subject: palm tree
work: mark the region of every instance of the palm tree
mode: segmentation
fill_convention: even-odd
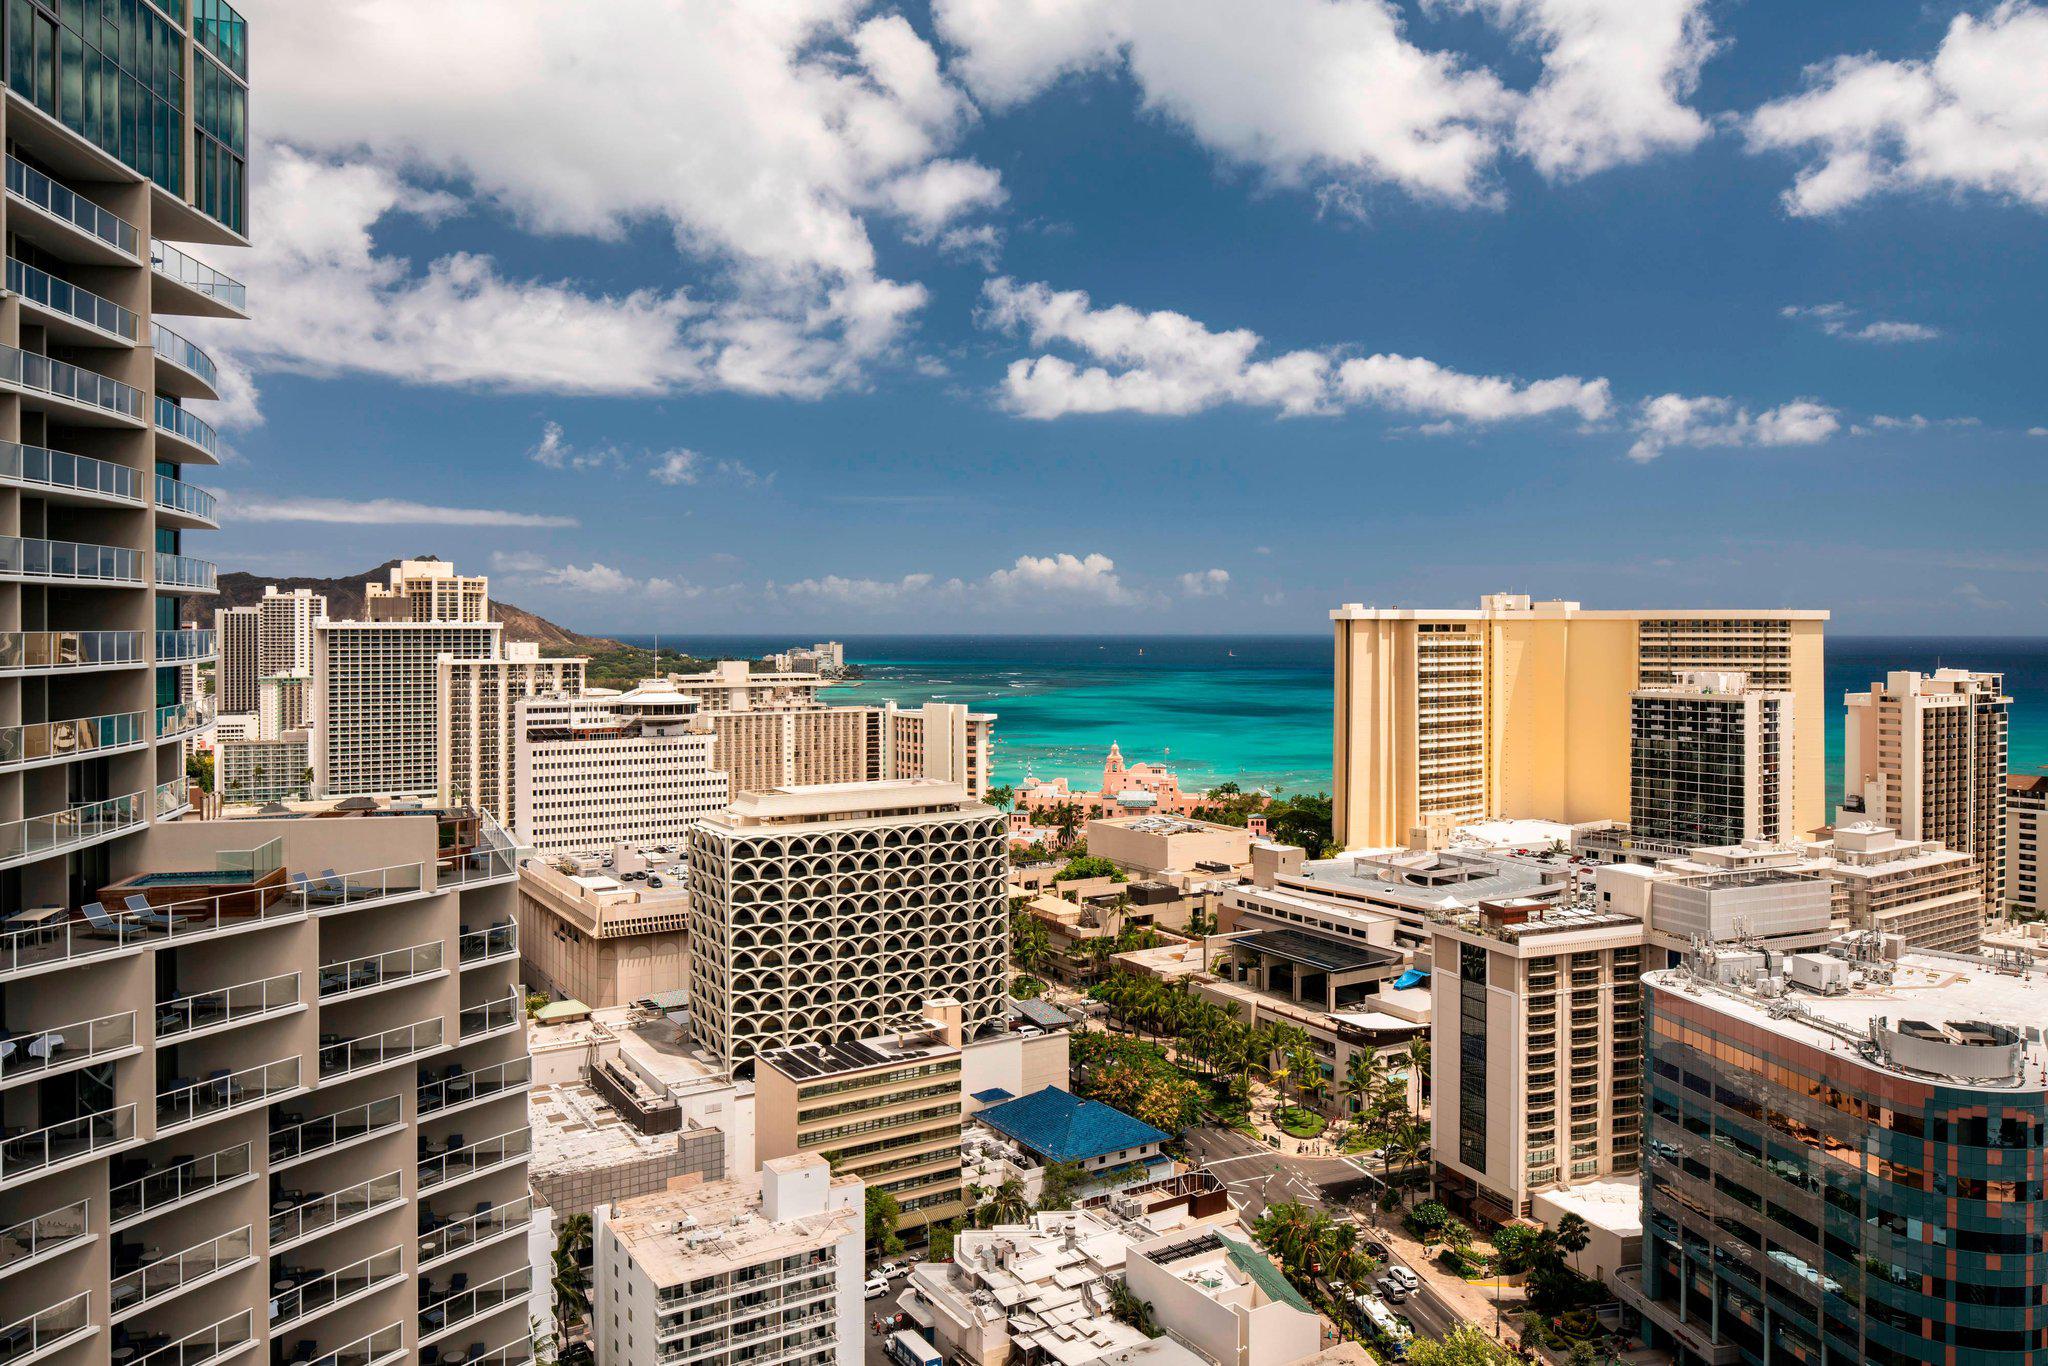
[[[590,1310],[588,1269],[585,1263],[592,1246],[592,1217],[586,1213],[564,1217],[553,1256],[551,1282],[554,1295],[558,1348],[566,1345],[568,1332],[584,1322]]]
[[[1367,1046],[1351,1053],[1347,1064],[1343,1088],[1354,1115],[1363,1119],[1378,1090],[1380,1065],[1377,1048]]]
[[[1081,809],[1073,802],[1059,802],[1046,813],[1051,817],[1051,822],[1057,831],[1059,845],[1063,848],[1071,844],[1076,830],[1080,827],[1084,819]]]
[[[1021,1223],[1030,1215],[1030,1207],[1021,1179],[1010,1177],[1001,1182],[977,1211],[977,1223],[983,1228]]]
[[[1304,1105],[1314,1109],[1328,1085],[1312,1047],[1308,1043],[1297,1044],[1290,1054],[1290,1067],[1296,1078],[1295,1084],[1297,1095]]]

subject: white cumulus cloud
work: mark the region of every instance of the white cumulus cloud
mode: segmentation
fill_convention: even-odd
[[[1590,423],[1605,418],[1611,410],[1610,386],[1604,378],[1589,380],[1568,376],[1520,384],[1506,378],[1459,373],[1423,358],[1384,354],[1343,361],[1337,372],[1337,391],[1344,399],[1407,412],[1446,416],[1482,423],[1571,411]]]
[[[1727,397],[1666,394],[1643,401],[1635,422],[1636,440],[1628,454],[1640,463],[1654,459],[1669,447],[1776,447],[1814,445],[1825,441],[1841,429],[1838,411],[1812,400],[1797,400],[1755,414]]]
[[[1220,568],[1212,568],[1205,570],[1191,571],[1181,574],[1178,579],[1182,593],[1189,597],[1212,597],[1224,595],[1228,590],[1231,578],[1227,570]]]
[[[1930,325],[1904,321],[1883,319],[1866,322],[1859,321],[1859,311],[1839,300],[1813,305],[1784,307],[1780,311],[1782,317],[1812,321],[1827,335],[1849,340],[1888,344],[1933,341],[1943,336],[1941,329]]]

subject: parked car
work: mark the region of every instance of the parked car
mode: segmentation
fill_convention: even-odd
[[[1370,1256],[1376,1260],[1384,1263],[1390,1260],[1390,1252],[1385,1244],[1375,1241],[1367,1240],[1362,1245],[1363,1250]]]
[[[878,1273],[868,1276],[865,1285],[865,1299],[880,1298],[888,1293],[889,1286],[888,1279],[883,1275]]]
[[[649,875],[647,879],[649,888],[660,889],[665,885],[662,877],[658,875]]]
[[[1416,1273],[1407,1267],[1399,1265],[1394,1265],[1389,1267],[1387,1275],[1402,1285],[1404,1289],[1412,1293],[1420,1287],[1420,1280]]]

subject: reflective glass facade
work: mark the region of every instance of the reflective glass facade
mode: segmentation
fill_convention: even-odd
[[[1459,1095],[1460,1111],[1459,1160],[1476,1171],[1486,1170],[1487,1102],[1487,988],[1488,952],[1481,946],[1459,945],[1459,997],[1460,1001],[1459,1042]]]
[[[2018,1364],[2048,1362],[2043,1145],[2048,1123],[2038,1077],[2022,1086],[1974,1088],[1921,1080],[1853,1061],[1715,1010],[1708,999],[1653,987],[1650,993],[1650,1114],[1641,1287],[1650,1335],[1688,1361]],[[1658,1335],[1659,1315],[1674,1317],[1679,1331]]]

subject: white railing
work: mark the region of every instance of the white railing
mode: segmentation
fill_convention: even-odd
[[[282,1244],[291,1243],[351,1218],[395,1205],[403,1199],[399,1173],[394,1171],[381,1176],[374,1177],[338,1192],[272,1215],[270,1221],[270,1242],[273,1250]]]
[[[459,962],[465,966],[475,965],[497,958],[516,954],[518,946],[516,922],[508,922],[462,933],[458,941]]]
[[[157,272],[240,312],[246,311],[246,287],[237,280],[201,262],[166,242],[152,240],[150,244],[151,266]]]
[[[462,1366],[520,1366],[532,1360],[532,1340],[521,1338],[478,1356],[467,1358]]]
[[[159,707],[156,711],[156,739],[163,740],[201,728],[212,723],[215,718],[213,699],[209,696],[199,696]]]
[[[159,1094],[157,1101],[157,1126],[160,1130],[263,1101],[269,1097],[299,1086],[299,1058],[295,1056],[195,1082],[181,1084]]]
[[[162,1297],[236,1263],[253,1257],[253,1226],[245,1226],[160,1259],[112,1280],[110,1284],[110,1300],[113,1311],[118,1313]]]
[[[166,819],[187,809],[191,806],[190,785],[186,779],[176,778],[157,785],[153,792],[153,808],[156,819]]]
[[[379,954],[321,965],[319,972],[319,994],[323,1000],[346,996],[439,971],[442,966],[443,942],[436,940]]]
[[[199,1029],[251,1019],[295,1007],[301,1003],[300,974],[296,971],[265,979],[200,992],[158,1003],[156,1010],[156,1035],[160,1040]]]
[[[81,287],[10,256],[6,262],[7,287],[27,301],[52,312],[63,314],[95,330],[131,342],[138,338],[137,315],[132,311]]]
[[[458,1064],[452,1065],[450,1075],[422,1081],[417,1090],[416,1112],[423,1116],[454,1105],[525,1087],[530,1080],[530,1058],[520,1057],[471,1072],[463,1072]]]
[[[425,1304],[420,1311],[420,1332],[423,1337],[445,1333],[500,1309],[507,1304],[525,1298],[531,1289],[530,1269],[523,1267],[489,1281]]]
[[[0,574],[26,578],[71,581],[109,582],[127,585],[141,584],[141,551],[123,547],[9,536],[0,538]]]
[[[523,1000],[515,990],[504,998],[461,1009],[458,1016],[458,1039],[465,1040],[516,1025],[521,1019]]]
[[[140,711],[0,727],[0,766],[21,765],[55,759],[69,759],[92,753],[141,744],[145,737],[146,715]]]
[[[72,490],[137,503],[142,501],[142,475],[131,468],[95,458],[32,445],[0,441],[0,479],[37,487]]]
[[[407,1057],[427,1049],[439,1047],[443,1041],[444,1021],[439,1017],[432,1017],[375,1034],[324,1044],[319,1051],[319,1077],[329,1080]]]
[[[0,1042],[0,1083],[8,1083],[58,1065],[85,1061],[103,1054],[136,1045],[135,1012],[131,1011],[49,1028],[36,1028],[17,1033],[10,1031]]]
[[[487,813],[479,812],[477,816],[478,843],[465,854],[448,856],[438,861],[437,884],[444,887],[495,880],[517,875],[518,848],[508,833]]]
[[[445,1153],[423,1158],[419,1163],[418,1187],[421,1191],[467,1177],[474,1173],[527,1155],[531,1149],[531,1132],[522,1127]]]
[[[187,339],[158,322],[152,321],[152,347],[158,356],[198,376],[211,388],[218,389],[218,372],[215,363],[205,351]]]
[[[532,1206],[530,1196],[522,1196],[506,1204],[434,1227],[420,1235],[418,1260],[421,1265],[453,1255],[527,1223],[530,1219]],[[429,1217],[423,1209],[422,1219]]]
[[[116,835],[145,825],[144,794],[136,793],[78,806],[61,811],[0,824],[0,861],[16,861],[56,852],[98,838]],[[12,966],[4,949],[0,949],[0,972]]]
[[[72,1298],[0,1329],[0,1364],[28,1358],[95,1326],[90,1311],[90,1292],[84,1292]]]
[[[400,1248],[392,1247],[330,1273],[324,1273],[273,1296],[270,1305],[271,1328],[274,1333],[279,1327],[403,1274]]]
[[[136,1135],[136,1104],[129,1104],[0,1139],[0,1182],[8,1181],[99,1150],[132,1141]]]
[[[143,395],[141,390],[101,374],[13,347],[0,346],[0,383],[45,394],[142,421]]]
[[[103,242],[131,258],[138,256],[136,227],[10,155],[6,159],[5,187],[7,192]]]
[[[112,1189],[109,1196],[110,1218],[116,1223],[171,1208],[252,1173],[253,1169],[251,1144],[243,1143],[151,1172],[138,1179]]]
[[[160,587],[179,588],[210,592],[217,590],[217,568],[213,563],[187,556],[159,552],[154,555],[155,572],[154,581]]]
[[[245,1310],[134,1359],[132,1366],[203,1366],[243,1347],[254,1339],[253,1311]]]
[[[333,1148],[376,1131],[397,1126],[402,1120],[401,1097],[393,1095],[328,1115],[271,1130],[269,1136],[270,1161],[272,1166]]]
[[[217,653],[215,630],[205,629],[157,631],[156,656],[158,662],[165,663],[209,657]]]
[[[426,863],[416,862],[341,874],[325,871],[316,876],[296,872],[289,878],[289,894],[305,909],[314,913],[326,913],[368,906],[395,897],[416,895],[426,890]]]
[[[198,448],[210,456],[218,459],[218,437],[214,428],[196,415],[162,396],[156,396],[152,410],[155,427],[160,431],[176,437]]]
[[[401,1324],[393,1323],[342,1347],[312,1360],[309,1366],[364,1366],[403,1349],[403,1333]]]
[[[81,1200],[72,1204],[37,1215],[0,1231],[0,1276],[19,1264],[91,1236],[89,1201]]]

